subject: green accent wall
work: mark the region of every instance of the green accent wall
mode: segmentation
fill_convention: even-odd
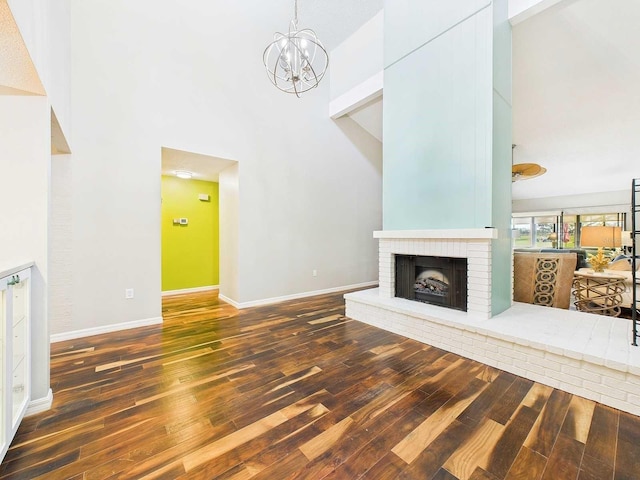
[[[162,194],[162,291],[177,290],[215,285],[219,285],[219,183],[196,180],[187,180],[169,176],[162,176],[161,190]],[[173,225],[173,219],[188,218],[188,225]],[[210,201],[202,201],[198,199],[199,194],[209,194]]]

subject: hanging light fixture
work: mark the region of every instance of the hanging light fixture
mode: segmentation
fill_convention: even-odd
[[[297,0],[294,0],[294,17],[289,26],[289,30],[287,34],[276,32],[274,36],[274,41],[268,45],[263,54],[263,61],[270,81],[279,89],[287,93],[292,93],[299,97],[303,93],[317,86],[325,74],[327,69],[329,60],[327,52],[314,31],[310,29],[298,30]]]
[[[546,168],[534,163],[527,163],[513,164],[513,152],[517,144],[512,144],[512,182],[534,178],[543,174],[547,172]]]

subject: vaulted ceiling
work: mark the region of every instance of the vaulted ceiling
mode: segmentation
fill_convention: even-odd
[[[640,134],[640,58],[637,54],[640,49],[640,3],[636,0],[616,0],[615,5],[601,0],[564,0],[513,27],[513,138],[515,163],[539,163],[547,169],[547,173],[537,178],[513,184],[513,199],[521,199],[628,190],[632,177],[640,177]],[[321,2],[299,0],[299,25],[314,28],[329,51],[337,46],[383,7],[383,0],[328,0]],[[352,112],[351,117],[376,138],[382,140],[382,103],[379,99]],[[280,16],[284,13],[280,30],[285,29],[289,20],[287,13],[293,14],[293,3],[280,0],[277,5]]]
[[[579,0],[563,2],[513,27],[513,127],[514,159],[516,163],[535,162],[547,168],[547,173],[537,178],[513,184],[513,198],[519,199],[618,191],[631,188],[631,178],[640,176],[640,57],[637,53],[640,49],[640,3],[636,0],[617,0],[613,2],[598,0]]]

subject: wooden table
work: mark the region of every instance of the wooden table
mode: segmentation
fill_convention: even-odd
[[[575,272],[573,283],[573,292],[575,299],[574,304],[579,312],[580,311],[618,317],[621,313],[621,309],[620,305],[623,300],[622,294],[626,288],[624,282],[626,277],[619,275],[614,275],[606,273],[597,273]]]

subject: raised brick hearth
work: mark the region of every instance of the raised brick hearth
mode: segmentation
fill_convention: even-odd
[[[516,303],[506,311],[491,317],[491,232],[484,233],[490,238],[471,238],[483,231],[460,230],[462,238],[452,238],[456,232],[448,230],[428,233],[436,238],[425,238],[425,231],[411,239],[413,232],[375,232],[380,240],[380,288],[352,293],[345,296],[347,316],[550,386],[635,414],[640,416],[640,347],[630,346],[631,322],[627,320],[555,308]],[[468,258],[469,285],[468,301],[475,306],[471,311],[464,312],[395,297],[393,283],[395,253],[413,255],[430,255]]]

